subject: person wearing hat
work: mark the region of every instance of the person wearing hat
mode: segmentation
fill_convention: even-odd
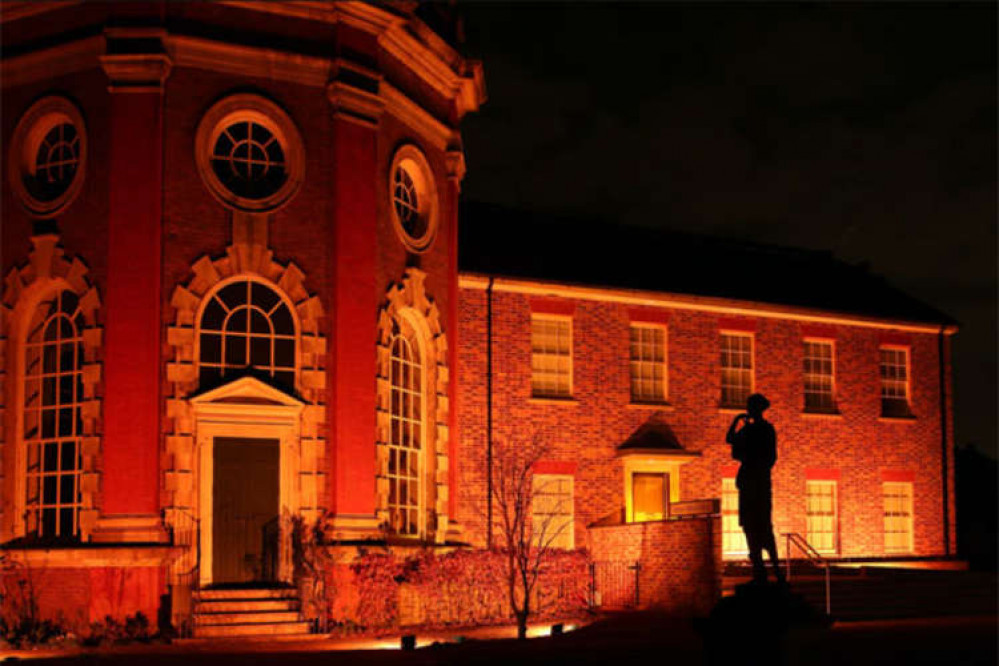
[[[771,404],[761,393],[754,393],[747,398],[747,412],[736,415],[731,424],[725,440],[732,446],[732,457],[740,462],[736,483],[739,493],[739,522],[746,536],[753,573],[753,582],[766,583],[767,577],[763,556],[764,550],[768,553],[778,582],[784,583],[784,574],[780,569],[771,518],[772,500],[770,472],[777,459],[776,434],[773,425],[763,417],[763,413]]]

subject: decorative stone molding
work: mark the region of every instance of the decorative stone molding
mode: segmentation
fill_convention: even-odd
[[[98,57],[105,52],[105,38],[101,35],[96,35],[4,59],[0,63],[0,88],[5,89],[50,79],[57,76],[67,76],[100,66]],[[4,21],[12,20],[10,8],[5,2],[3,16]],[[35,7],[50,3],[30,2]]]
[[[190,398],[198,390],[197,343],[197,318],[204,299],[226,280],[241,276],[259,280],[286,297],[294,307],[298,324],[296,392],[304,404],[299,417],[297,443],[295,447],[297,477],[291,481],[297,510],[308,520],[316,520],[326,504],[322,490],[327,487],[325,384],[326,339],[322,332],[323,307],[318,297],[310,295],[303,284],[305,274],[293,263],[281,264],[273,260],[273,254],[264,244],[238,242],[227,248],[224,255],[214,259],[204,255],[192,265],[192,276],[188,282],[175,288],[171,301],[175,313],[173,324],[167,328],[167,343],[173,351],[165,369],[169,387],[166,402],[166,429],[163,483],[167,522],[174,530],[174,543],[193,546],[198,502],[196,473],[200,448],[195,409]],[[175,562],[173,574],[176,578],[192,564],[186,556]]]
[[[382,81],[379,73],[352,61],[342,58],[334,58],[330,64],[330,81],[327,86],[327,96],[334,110],[334,115],[371,127],[376,126],[386,104],[379,93]]]
[[[433,171],[422,151],[415,144],[407,143],[402,145],[395,151],[387,177],[387,194],[393,227],[399,239],[410,252],[423,253],[431,248],[439,226],[440,208],[438,190]],[[399,181],[400,174],[409,179],[405,184]],[[400,213],[410,216],[404,220]]]
[[[390,286],[378,319],[376,395],[376,442],[377,456],[376,479],[377,503],[376,515],[380,524],[388,524],[388,493],[389,481],[387,476],[391,389],[390,376],[391,351],[390,346],[393,333],[399,331],[408,336],[415,337],[419,344],[425,373],[426,435],[424,443],[423,497],[421,504],[427,512],[426,539],[443,544],[448,528],[448,485],[449,405],[448,390],[449,374],[446,337],[442,327],[443,318],[437,306],[426,293],[424,283],[427,274],[416,268],[406,268],[402,281]]]
[[[98,57],[109,80],[109,93],[162,93],[164,84],[172,69],[172,62],[168,56],[161,54],[122,54],[118,55],[105,55]]]
[[[200,121],[195,138],[195,162],[200,176],[212,195],[225,206],[238,212],[261,213],[273,212],[288,203],[298,191],[304,179],[305,171],[304,145],[297,127],[287,112],[274,102],[260,95],[248,93],[237,93],[223,98],[208,109]],[[231,160],[247,159],[251,155],[256,159],[274,159],[267,142],[252,144],[246,136],[238,140],[228,133],[235,125],[250,123],[258,127],[253,131],[266,131],[281,149],[283,157],[283,181],[271,184],[272,191],[242,191],[222,179],[216,171],[218,163],[214,158],[224,156],[232,169],[237,167]],[[248,153],[242,158],[232,153],[237,146],[252,147],[258,152]],[[267,175],[278,167],[267,161]],[[247,168],[244,161],[241,168]]]
[[[459,190],[466,172],[466,164],[464,154],[460,147],[454,147],[448,149],[445,155],[446,169],[447,176],[449,180],[454,182]]]
[[[19,202],[34,218],[51,218],[64,211],[79,193],[86,173],[88,139],[86,126],[81,113],[74,103],[61,95],[49,95],[38,100],[25,111],[15,129],[10,142],[8,169],[9,183]],[[38,157],[47,154],[63,163],[69,158],[74,170],[68,179],[57,178],[60,188],[53,190],[43,185],[38,173],[52,164]],[[75,131],[75,138],[65,135]],[[59,135],[54,141],[50,133]]]
[[[24,534],[25,474],[21,473],[25,464],[23,447],[17,445],[22,441],[24,386],[24,344],[27,333],[43,299],[61,290],[69,290],[77,295],[86,327],[83,331],[84,360],[82,378],[85,399],[81,404],[82,429],[81,433],[82,457],[80,529],[82,540],[88,541],[98,516],[98,496],[100,489],[100,399],[102,330],[98,318],[100,299],[96,287],[90,283],[87,266],[78,258],[67,258],[55,233],[31,237],[33,247],[26,265],[11,270],[4,279],[3,300],[0,309],[0,412],[0,498],[0,542]]]

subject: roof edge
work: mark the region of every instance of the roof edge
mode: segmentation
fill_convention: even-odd
[[[709,296],[697,296],[679,293],[593,286],[574,283],[527,279],[494,274],[459,271],[459,288],[485,290],[491,286],[493,291],[525,294],[558,296],[586,300],[709,312],[720,314],[783,319],[814,323],[835,324],[872,328],[904,330],[909,332],[954,335],[959,329],[953,321],[924,322],[878,318],[849,313]]]

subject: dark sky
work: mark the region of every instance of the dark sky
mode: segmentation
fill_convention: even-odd
[[[899,288],[956,318],[962,327],[954,342],[957,445],[973,444],[996,457],[997,126],[996,3],[971,4],[682,4],[478,3],[462,5],[466,36],[463,52],[483,60],[489,101],[463,123],[468,172],[463,188],[464,198],[561,215],[597,216],[620,224],[650,226],[829,251],[849,262],[864,262]]]

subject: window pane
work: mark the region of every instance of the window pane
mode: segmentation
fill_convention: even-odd
[[[272,339],[268,337],[253,336],[250,340],[250,354],[249,365],[259,368],[270,368],[272,359],[271,348]]]
[[[271,324],[265,314],[258,310],[251,310],[251,321],[250,332],[258,334],[271,334]]]
[[[246,358],[246,340],[245,336],[229,335],[225,339],[225,364],[230,367],[240,368],[247,365]]]
[[[259,283],[251,283],[251,303],[259,308],[266,313],[270,313],[280,301],[280,297],[271,289],[264,285]]]
[[[201,362],[216,363],[220,363],[222,359],[221,353],[222,343],[222,336],[205,333],[200,336],[200,358]]]
[[[532,394],[536,397],[569,397],[571,393],[571,319],[551,319],[535,316],[532,319],[531,341],[532,345]]]
[[[206,306],[201,319],[201,326],[203,330],[208,330],[217,331],[221,330],[224,322],[226,312],[219,300],[213,297]]]

